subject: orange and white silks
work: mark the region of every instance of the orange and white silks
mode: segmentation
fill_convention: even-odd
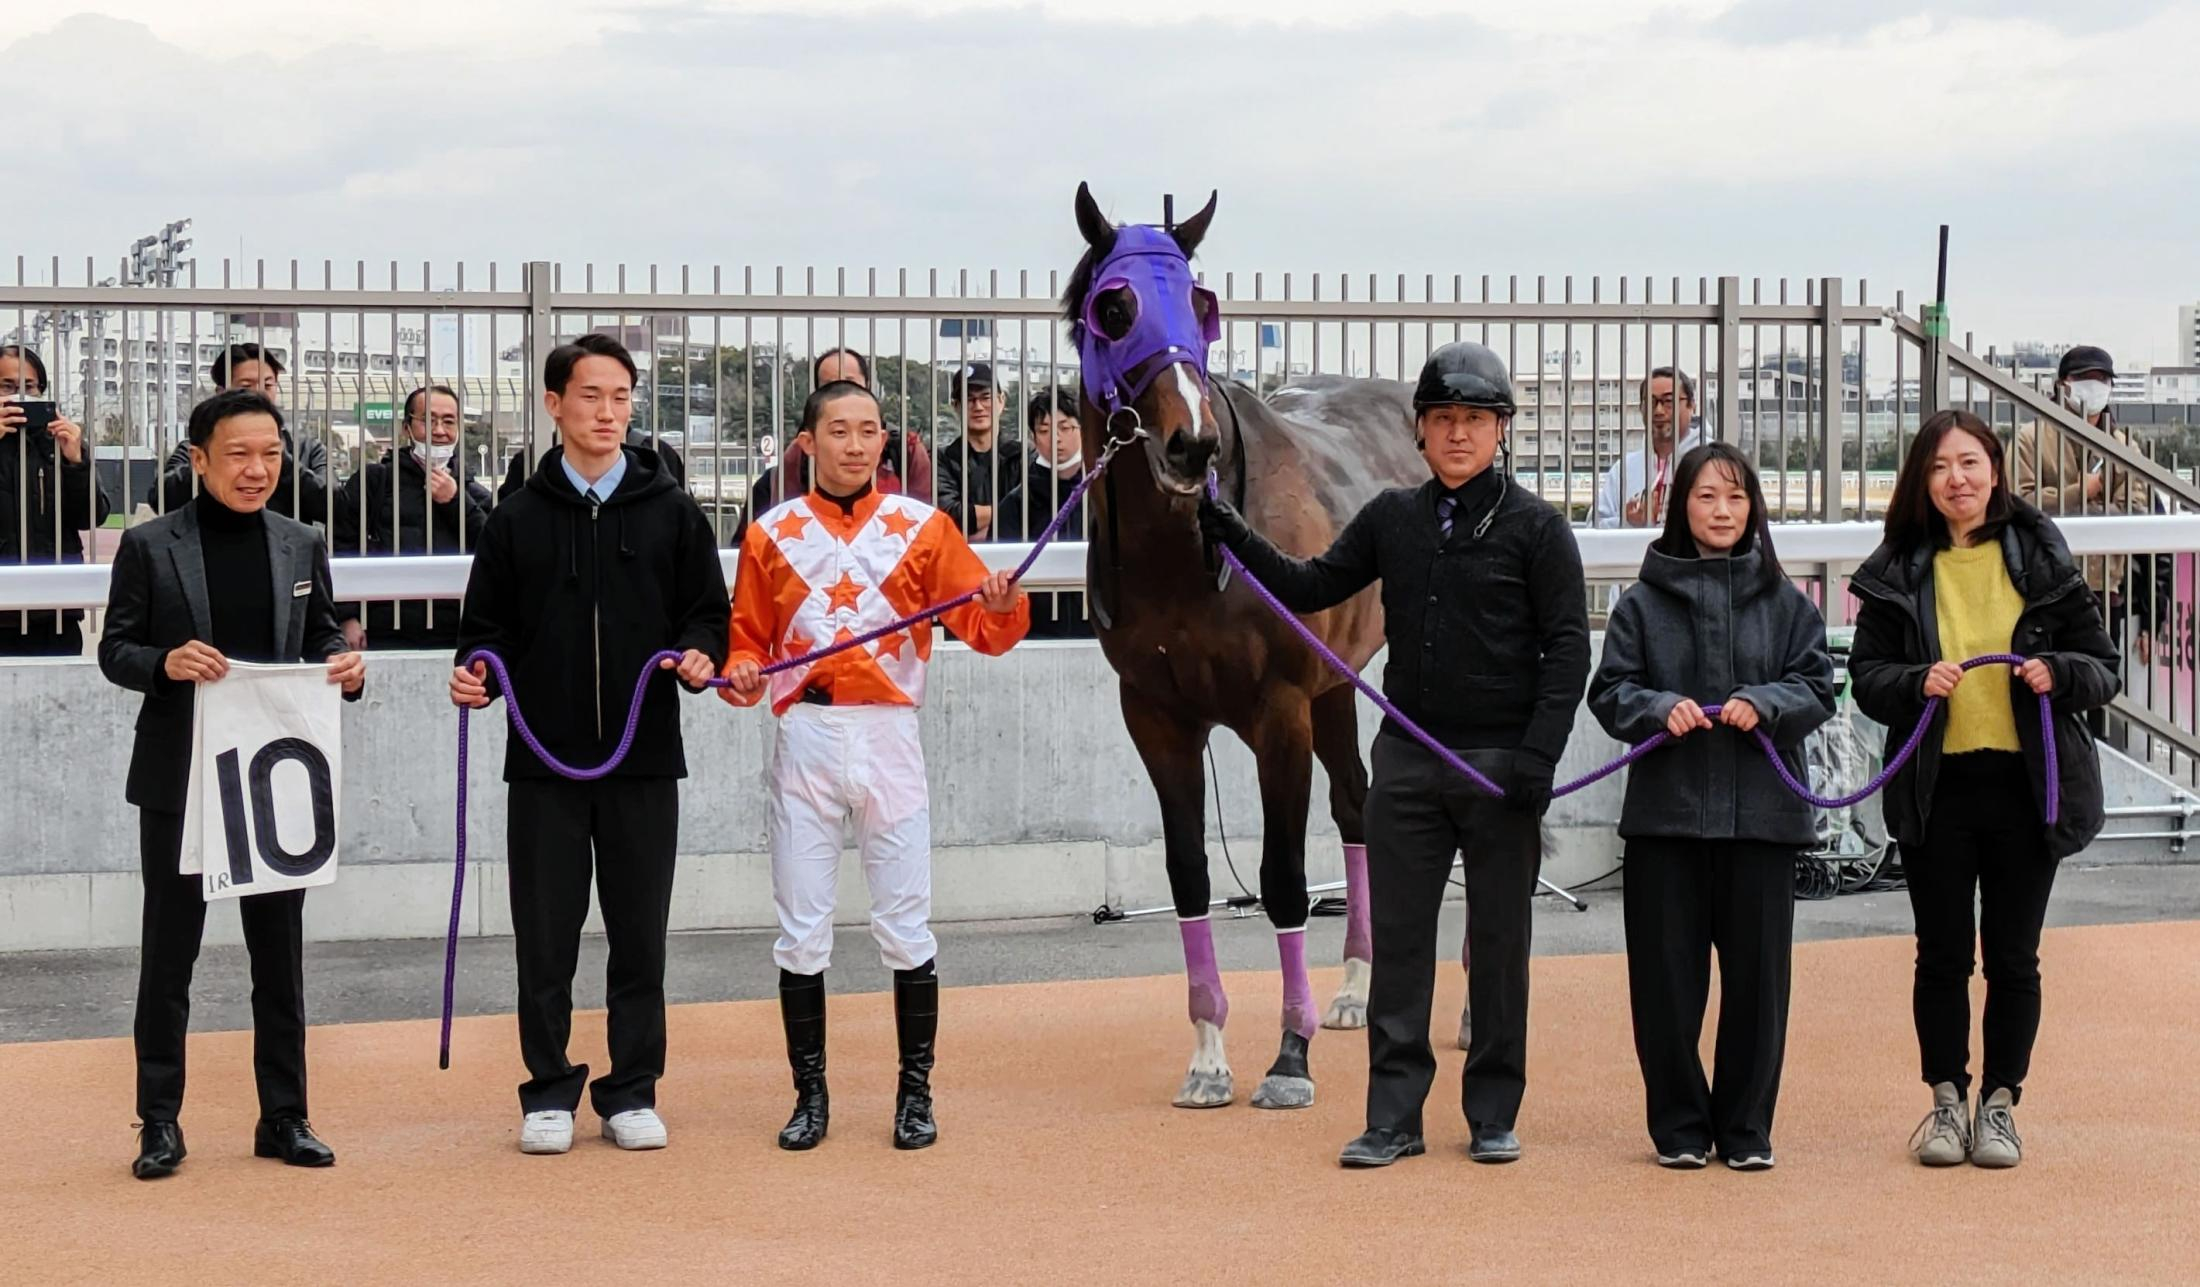
[[[811,976],[829,968],[833,941],[832,917],[844,834],[853,829],[871,895],[871,926],[884,963],[895,970],[913,969],[931,960],[938,947],[929,927],[930,886],[928,785],[917,725],[933,638],[927,621],[811,665],[795,667],[768,678],[771,709],[780,717],[771,776],[771,862],[780,934],[773,953],[780,969]],[[744,660],[766,665],[863,634],[977,587],[989,572],[945,514],[908,497],[872,493],[848,510],[814,493],[776,506],[750,525],[744,537],[734,588],[728,669]],[[1029,600],[1020,598],[1013,612],[993,615],[973,600],[942,616],[957,636],[978,651],[998,656],[1026,636],[1030,620]],[[830,695],[827,703],[800,700],[807,689]]]
[[[743,539],[733,597],[728,669],[744,660],[768,664],[861,634],[978,586],[989,572],[947,515],[912,497],[871,493],[848,512],[814,492],[774,507],[749,525]],[[933,628],[927,621],[822,661],[772,675],[767,688],[773,713],[782,714],[810,687],[830,693],[832,705],[922,705]],[[1023,638],[1031,625],[1028,598],[1007,614],[993,615],[973,600],[941,617],[958,638],[979,652],[999,656]],[[721,696],[741,706],[745,701],[722,689]]]

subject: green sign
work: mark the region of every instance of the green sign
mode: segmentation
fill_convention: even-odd
[[[358,422],[364,429],[388,429],[394,424],[396,403],[386,401],[358,403],[356,409]]]

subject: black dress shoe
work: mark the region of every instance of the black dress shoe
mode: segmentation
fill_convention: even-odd
[[[162,1178],[174,1174],[188,1153],[178,1123],[170,1121],[147,1121],[140,1127],[140,1152],[131,1167],[134,1178],[142,1180]]]
[[[1517,1160],[1521,1155],[1521,1146],[1517,1137],[1511,1129],[1493,1125],[1473,1124],[1469,1153],[1470,1160],[1480,1163],[1505,1163]]]
[[[333,1151],[315,1136],[308,1122],[298,1116],[261,1120],[256,1127],[254,1152],[256,1157],[279,1159],[289,1166],[316,1168],[333,1166],[336,1160]]]
[[[1368,1168],[1388,1166],[1402,1158],[1423,1155],[1426,1150],[1422,1134],[1387,1128],[1371,1128],[1347,1144],[1340,1154],[1340,1165],[1350,1168]]]

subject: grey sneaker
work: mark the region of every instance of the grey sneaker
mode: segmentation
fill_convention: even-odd
[[[1978,1103],[1970,1159],[1975,1166],[1994,1169],[2004,1169],[2017,1166],[2021,1160],[2022,1146],[2013,1121],[2013,1092],[2001,1087]]]
[[[1910,1147],[1922,1165],[1937,1167],[1956,1166],[1966,1161],[1970,1153],[1971,1131],[1962,1096],[1953,1083],[1943,1082],[1933,1085],[1934,1108],[1920,1124],[1910,1140]]]

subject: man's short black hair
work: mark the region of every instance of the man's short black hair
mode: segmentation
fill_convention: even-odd
[[[821,419],[825,407],[832,402],[848,396],[860,396],[870,399],[883,417],[883,409],[876,395],[864,386],[851,381],[837,380],[829,382],[813,391],[805,401],[799,428],[803,432],[814,431]]]
[[[612,358],[624,367],[630,378],[630,384],[638,381],[638,368],[628,349],[615,338],[591,331],[553,349],[546,362],[544,377],[545,388],[550,392],[563,395],[575,366],[582,358],[593,355]]]
[[[871,368],[867,357],[859,351],[843,346],[836,346],[816,355],[812,365],[812,377],[815,382],[825,360],[837,355],[852,359],[861,374],[866,385],[871,381]]]
[[[36,380],[37,392],[45,395],[51,387],[46,366],[34,348],[19,344],[11,343],[0,347],[0,356],[15,356],[29,368]]]
[[[273,417],[279,431],[284,427],[283,415],[274,402],[257,390],[225,389],[210,396],[193,407],[189,417],[187,433],[189,444],[203,449],[210,441],[221,422],[232,417],[258,413]]]
[[[1656,378],[1667,378],[1675,381],[1679,387],[1681,398],[1692,406],[1696,405],[1696,388],[1694,380],[1687,373],[1677,371],[1673,366],[1659,366],[1650,371],[1642,386],[1642,402],[1647,406],[1651,398],[1650,385]]]
[[[1079,410],[1077,395],[1070,390],[1050,389],[1041,392],[1034,396],[1027,407],[1025,423],[1027,427],[1037,425],[1050,416],[1060,414],[1075,417]]]
[[[232,344],[216,355],[209,368],[210,381],[218,388],[227,388],[231,372],[236,366],[249,362],[258,362],[268,367],[278,377],[285,373],[285,368],[280,359],[256,342],[240,342]]]
[[[407,423],[413,418],[424,395],[432,394],[446,396],[452,399],[455,405],[459,405],[461,418],[463,418],[463,408],[458,394],[447,385],[435,384],[413,389],[407,396],[403,405],[402,418]]]

